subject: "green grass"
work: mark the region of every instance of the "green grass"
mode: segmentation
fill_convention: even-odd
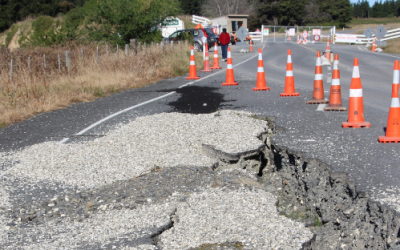
[[[357,19],[353,18],[347,25],[351,27],[356,25],[371,24],[383,24],[385,25],[389,23],[400,23],[400,18],[391,17],[388,17],[384,18],[361,18]]]

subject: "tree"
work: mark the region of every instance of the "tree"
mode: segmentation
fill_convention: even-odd
[[[259,2],[258,0],[206,0],[202,7],[202,13],[207,16],[212,17],[216,17],[231,14],[246,14],[251,15],[255,13],[257,9]]]
[[[161,32],[155,28],[168,17],[177,15],[181,10],[178,2],[174,0],[91,0],[85,4],[84,8],[90,5],[94,7],[87,14],[89,15],[87,28],[89,29],[89,35],[91,40],[100,41],[106,41],[123,45],[129,43],[129,39],[136,38],[142,41],[160,41],[162,38]]]
[[[305,0],[260,0],[259,13],[261,22],[276,25],[280,24],[283,25],[299,25],[303,24],[305,13]]]

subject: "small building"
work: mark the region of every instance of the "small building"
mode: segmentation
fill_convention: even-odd
[[[178,18],[174,17],[168,17],[161,25],[162,36],[164,37],[168,37],[173,33],[178,30],[182,30],[185,29],[184,22]]]
[[[221,33],[223,28],[226,28],[228,33],[236,32],[241,26],[245,26],[243,27],[247,29],[247,19],[249,15],[241,14],[229,14],[227,15],[216,18],[209,20],[213,23],[218,23],[219,25],[218,29],[218,33]]]

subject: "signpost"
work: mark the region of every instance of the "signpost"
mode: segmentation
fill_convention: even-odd
[[[247,30],[248,29],[246,29],[242,26],[236,31],[236,35],[240,40],[241,41],[236,43],[236,44],[242,46],[246,44],[246,42],[244,42],[244,41],[249,34]]]
[[[308,32],[306,30],[302,32],[302,37],[305,39],[307,39],[308,35]]]
[[[386,42],[382,42],[381,39],[385,38],[384,37],[387,33],[386,29],[382,26],[384,25],[380,25],[375,31],[375,35],[378,39],[378,45],[381,46],[386,46]]]

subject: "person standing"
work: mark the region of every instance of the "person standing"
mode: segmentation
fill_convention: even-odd
[[[226,32],[226,28],[223,28],[223,32],[220,34],[219,39],[221,45],[222,53],[222,61],[227,61],[227,51],[230,40],[230,35]]]

